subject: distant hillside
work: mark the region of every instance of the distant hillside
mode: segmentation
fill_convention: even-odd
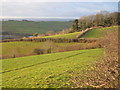
[[[52,30],[53,31],[57,32],[61,30],[69,28],[71,26],[72,22],[68,21],[41,21],[37,22],[33,21],[16,21],[13,20],[9,21],[3,21],[2,24],[2,39],[7,39],[16,38],[27,37],[33,35],[33,33],[45,33]]]
[[[63,29],[66,29],[70,27],[72,23],[73,22],[67,21],[42,21],[38,22],[30,21],[4,21],[3,20],[2,25],[3,32],[18,33],[24,33],[28,34],[35,33],[45,33],[50,30],[59,31]]]

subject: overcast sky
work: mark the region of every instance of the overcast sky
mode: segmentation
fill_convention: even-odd
[[[5,2],[3,2],[1,7],[0,7],[2,10],[2,16],[0,16],[1,17],[60,17],[58,18],[62,17],[73,18],[80,17],[86,15],[95,14],[101,11],[101,10],[105,10],[111,12],[119,11],[118,10],[118,3],[116,2],[26,2],[22,0],[21,1],[23,2],[18,2],[20,0],[17,0],[17,2],[12,2],[5,0],[3,1]]]

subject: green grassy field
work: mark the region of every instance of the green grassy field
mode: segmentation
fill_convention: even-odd
[[[35,48],[40,49],[44,46],[44,43],[42,42],[8,42],[6,43],[1,43],[0,46],[2,46],[2,53],[0,53],[1,56],[1,54],[5,57],[13,57],[14,55],[19,56],[29,55],[33,55],[35,53],[33,52]],[[96,29],[92,30],[85,34],[82,38],[96,38],[102,36],[100,35],[104,35],[103,32],[109,30],[114,30],[119,28],[117,26],[113,26],[111,27]],[[65,34],[59,35],[47,36],[44,38],[62,38],[60,37],[65,38],[75,38],[77,34],[78,36],[78,34],[82,32],[77,32],[75,33]],[[67,46],[73,44],[77,44],[84,45],[81,43],[55,43],[56,46]]]
[[[4,43],[0,44],[2,45],[2,54],[3,56],[7,56],[20,55],[26,55],[33,54],[33,50],[37,48],[40,48],[41,47],[43,43],[41,42],[6,42],[8,43]]]
[[[31,55],[35,54],[34,51],[34,49],[42,49],[46,44],[45,43],[47,42],[7,42],[5,43],[0,43],[0,48],[2,51],[0,54],[1,55],[3,55],[3,57],[13,57],[14,55],[17,56]],[[52,43],[56,46],[66,46],[78,44],[81,45],[86,45],[82,43]]]
[[[69,79],[69,76],[74,72],[80,73],[81,72],[85,69],[90,69],[87,67],[91,66],[90,67],[94,65],[95,61],[100,59],[99,58],[103,55],[103,49],[101,49],[97,48],[99,49],[95,49],[83,50],[73,51],[58,53],[42,55],[30,56],[18,58],[10,59],[6,59],[2,60],[2,66],[3,70],[2,79],[3,79],[2,84],[3,87],[16,88],[53,88],[66,87],[70,87],[72,84]]]
[[[104,32],[107,30],[113,30],[118,29],[118,26],[110,26],[112,27],[108,27],[96,29],[91,30],[88,32],[83,36],[81,37],[84,38],[96,38],[103,37],[104,36]],[[58,35],[46,36],[42,38],[77,38],[75,37],[81,33],[83,32],[76,32],[74,33],[64,34]]]
[[[110,26],[112,27],[108,27],[96,29],[91,30],[88,32],[83,36],[81,37],[84,38],[96,38],[103,37],[104,36],[104,32],[108,30],[117,30],[118,28],[118,26]]]
[[[43,21],[39,22],[29,21],[3,21],[2,24],[3,32],[19,33],[31,33],[29,34],[34,33],[45,33],[50,30],[58,31],[69,28],[71,26],[72,22],[62,21]]]
[[[77,35],[81,33],[82,32],[77,32],[73,33],[65,34],[58,35],[46,36],[42,38],[72,38],[70,39],[75,38],[76,38]]]

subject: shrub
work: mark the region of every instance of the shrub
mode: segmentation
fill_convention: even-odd
[[[34,49],[34,53],[38,55],[40,54],[44,54],[44,49]]]
[[[45,53],[52,53],[56,52],[56,47],[55,43],[49,40],[45,42],[44,42],[43,46],[41,48],[45,50]]]

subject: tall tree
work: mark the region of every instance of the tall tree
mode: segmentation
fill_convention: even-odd
[[[78,19],[75,19],[72,26],[72,32],[74,32],[78,31]]]

